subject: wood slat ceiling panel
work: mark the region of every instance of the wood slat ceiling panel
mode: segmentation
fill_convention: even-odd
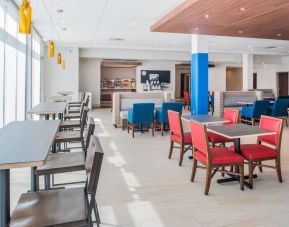
[[[198,0],[187,0],[182,4],[150,27],[152,31],[162,32],[185,33],[189,34],[196,33],[208,35],[214,35],[233,36],[259,38],[282,39],[289,40],[288,24],[289,6],[289,0]],[[245,11],[241,11],[240,8],[245,8]],[[282,36],[277,36],[277,34],[282,34]]]

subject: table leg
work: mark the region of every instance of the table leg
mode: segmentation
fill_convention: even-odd
[[[52,114],[52,119],[55,120],[56,115],[54,114]]]
[[[226,178],[220,179],[217,180],[217,183],[225,183],[235,181],[239,181],[240,179],[240,177],[235,175],[229,174],[227,174],[231,177],[230,178]],[[234,143],[235,151],[238,155],[239,154],[241,153],[240,146],[240,138],[236,139],[235,139]],[[249,188],[252,189],[252,184],[251,186],[248,182],[244,182],[244,185]],[[239,166],[235,166],[235,172],[238,173],[239,173]],[[255,174],[254,173],[253,178],[257,178],[257,175]],[[244,179],[248,179],[248,176],[244,176]]]
[[[60,112],[58,115],[58,120],[62,120],[62,114]]]
[[[10,220],[10,170],[0,170],[0,226],[3,227],[8,227],[8,224]]]
[[[49,120],[49,114],[45,114],[45,120]]]
[[[37,181],[35,172],[36,168],[37,167],[31,167],[31,192],[33,192],[37,191]]]

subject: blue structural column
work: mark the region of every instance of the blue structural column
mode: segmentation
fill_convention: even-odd
[[[193,115],[202,114],[208,114],[208,109],[209,111],[208,104],[208,62],[207,43],[204,37],[197,35],[192,35],[192,45],[191,68],[191,112]]]

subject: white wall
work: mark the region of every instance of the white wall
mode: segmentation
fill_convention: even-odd
[[[69,47],[61,48],[57,47],[55,50],[55,58],[47,58],[47,45],[45,48],[44,71],[44,99],[45,101],[48,97],[57,95],[57,91],[72,91],[74,94],[73,98],[74,100],[78,99],[79,87],[79,49],[74,47]],[[62,69],[57,63],[56,57],[58,53],[62,53],[62,57],[66,63],[66,69]]]
[[[101,61],[96,59],[80,58],[79,63],[79,86],[80,90],[83,90],[88,91],[92,93],[92,106],[95,107],[99,107],[100,105],[100,79]]]

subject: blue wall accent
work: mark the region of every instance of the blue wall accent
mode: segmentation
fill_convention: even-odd
[[[193,115],[200,114],[208,114],[208,53],[193,53],[192,55],[191,66],[191,112]]]

